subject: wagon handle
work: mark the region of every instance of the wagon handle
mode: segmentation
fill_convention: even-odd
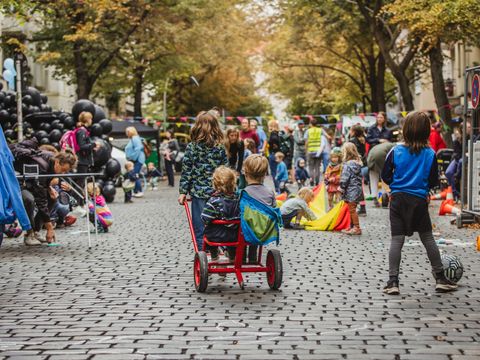
[[[191,235],[192,241],[194,247],[195,253],[198,253],[198,248],[195,236],[190,209],[188,204],[191,200],[190,198],[186,198],[183,204],[184,207],[186,212],[188,222]]]

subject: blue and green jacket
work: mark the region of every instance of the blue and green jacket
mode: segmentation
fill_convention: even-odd
[[[212,176],[215,169],[222,165],[228,166],[228,161],[224,145],[220,144],[213,147],[209,147],[204,143],[196,143],[192,142],[187,145],[182,164],[182,172],[180,180],[180,194],[184,194],[201,199],[209,199],[214,192],[212,185]]]

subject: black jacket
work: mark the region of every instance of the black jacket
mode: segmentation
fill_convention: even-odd
[[[42,151],[38,149],[38,143],[35,138],[30,140],[26,140],[20,143],[11,145],[11,149],[15,159],[14,166],[16,171],[23,175],[24,165],[38,165],[39,174],[42,175],[52,174],[52,177],[44,177],[36,179],[29,179],[21,180],[20,183],[22,190],[27,190],[32,193],[38,210],[38,214],[44,222],[50,222],[50,213],[49,208],[53,203],[49,194],[50,181],[55,176],[54,171],[54,164],[53,153],[46,151]]]
[[[383,139],[387,140],[391,142],[392,140],[392,132],[384,126],[381,130],[377,128],[379,127],[375,124],[368,128],[368,130],[366,138],[367,143],[369,143],[371,147],[373,147],[379,144],[379,139]]]
[[[230,144],[230,148],[228,154],[229,167],[234,170],[236,170],[240,174],[243,166],[244,154],[244,143],[240,141],[236,143]]]
[[[77,154],[78,160],[78,165],[84,165],[93,166],[93,151],[95,144],[91,139],[88,132],[85,128],[81,128],[76,132],[76,137],[77,143],[80,149]]]

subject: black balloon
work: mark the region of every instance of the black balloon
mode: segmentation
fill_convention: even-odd
[[[105,166],[105,173],[108,178],[113,178],[120,174],[121,169],[121,166],[118,160],[112,158],[108,160]]]
[[[17,134],[14,130],[10,129],[4,131],[4,134],[7,139],[13,140],[17,138]]]
[[[10,119],[10,115],[8,111],[6,110],[0,110],[0,121],[9,121]]]
[[[113,182],[109,181],[106,181],[104,185],[102,191],[102,193],[107,203],[113,202],[116,193],[116,189]]]
[[[41,94],[41,100],[43,104],[47,104],[48,100],[48,96],[44,94]]]
[[[4,102],[6,97],[6,93],[4,91],[0,91],[0,103],[3,103]]]
[[[53,146],[59,151],[61,150],[60,145],[58,142],[52,142],[51,145]]]
[[[36,131],[35,136],[38,141],[40,141],[42,139],[47,138],[48,141],[48,136],[49,136],[47,132],[43,130],[38,130],[40,131]]]
[[[102,179],[96,179],[96,182],[99,187],[103,190],[104,184],[105,186],[105,181]]]
[[[57,118],[61,120],[62,121],[63,121],[68,117],[69,117],[71,116],[67,113],[62,112],[58,114],[56,114]]]
[[[93,155],[94,165],[97,169],[98,168],[106,164],[110,158],[111,156],[111,149],[109,144],[105,141],[100,138],[92,138],[93,141],[97,144],[97,148],[94,150]]]
[[[57,129],[53,129],[50,133],[49,135],[49,139],[51,143],[58,143],[60,140],[62,136],[62,132],[61,131]]]
[[[35,113],[40,112],[40,107],[35,105],[31,107],[32,114],[33,113]]]
[[[70,130],[74,128],[75,126],[75,122],[71,116],[68,116],[63,120],[64,128]]]
[[[27,94],[28,95],[23,96],[22,101],[24,104],[29,105],[33,105],[33,100],[31,96]]]
[[[40,139],[39,143],[42,145],[46,145],[51,143],[50,142],[48,138],[44,138]]]
[[[60,129],[61,121],[58,119],[56,119],[51,122],[51,128],[54,129]]]
[[[99,124],[93,124],[89,129],[90,135],[93,137],[99,137],[102,135],[103,131],[103,129],[101,125]]]
[[[104,119],[99,122],[99,123],[102,127],[103,131],[103,134],[107,135],[112,131],[113,127],[113,125],[111,121],[107,119]]]
[[[72,117],[76,123],[81,112],[90,112],[93,116],[94,118],[95,114],[95,110],[96,110],[95,106],[91,101],[84,99],[77,101],[72,108]]]
[[[36,88],[32,87],[28,87],[26,90],[25,94],[31,96],[33,104],[34,105],[38,107],[42,104],[41,95],[39,91]]]
[[[106,115],[102,107],[99,107],[101,106],[95,104],[95,113],[93,118],[93,122],[95,123],[99,123],[101,120],[106,119]]]
[[[50,132],[52,129],[51,124],[45,122],[40,124],[40,130],[45,130],[43,131]]]

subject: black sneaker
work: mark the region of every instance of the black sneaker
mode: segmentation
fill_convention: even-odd
[[[437,274],[436,281],[436,285],[435,290],[438,292],[442,292],[442,293],[454,291],[458,288],[458,285],[446,278],[443,272],[439,274]]]
[[[384,293],[390,295],[399,295],[399,284],[398,280],[394,279],[390,279],[392,280],[389,280],[383,290]]]

